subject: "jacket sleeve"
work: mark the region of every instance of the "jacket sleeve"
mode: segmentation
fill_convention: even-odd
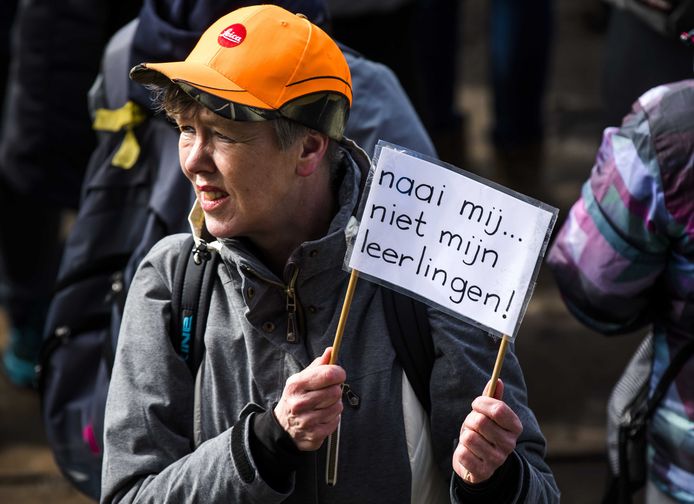
[[[652,306],[653,288],[668,261],[669,229],[674,224],[664,205],[665,198],[659,168],[646,114],[642,111],[627,117],[621,128],[606,128],[590,178],[583,186],[581,196],[571,209],[550,250],[548,261],[569,310],[583,323],[595,330],[607,334],[627,332],[637,329],[650,321],[651,317],[648,308]]]
[[[105,447],[102,477],[102,502],[264,502],[271,503],[283,501],[292,490],[291,484],[286,494],[277,492],[263,480],[251,456],[250,437],[252,413],[241,415],[241,419],[217,436],[193,449],[193,420],[194,380],[185,363],[176,353],[170,341],[169,330],[171,287],[176,252],[180,249],[181,235],[164,239],[148,254],[135,276],[127,299],[106,406],[104,443]],[[259,406],[249,405],[244,411],[259,411]]]
[[[481,330],[457,320],[437,310],[429,309],[429,318],[435,350],[435,359],[430,386],[432,405],[430,418],[435,455],[443,474],[452,474],[452,456],[463,421],[469,412],[472,401],[483,392],[496,357],[499,343]],[[513,482],[514,488],[512,492],[503,492],[509,499],[502,504],[513,503],[551,504],[559,502],[559,492],[552,473],[545,461],[546,442],[540,430],[536,417],[528,406],[526,386],[519,363],[510,344],[503,366],[501,376],[505,386],[503,399],[521,420],[523,431],[517,442],[516,450],[509,456],[516,458],[512,472],[516,474]],[[460,502],[454,480],[451,485],[451,502]]]

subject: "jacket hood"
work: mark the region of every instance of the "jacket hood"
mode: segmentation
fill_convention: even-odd
[[[184,60],[193,48],[204,31],[216,20],[225,14],[240,7],[262,3],[250,0],[145,0],[139,15],[139,23],[134,36],[130,57],[130,68],[144,62],[152,63]],[[300,12],[307,16],[312,22],[324,28],[327,22],[327,10],[323,0],[284,0],[266,3],[273,3],[291,12]],[[150,91],[133,81],[129,81],[129,95],[133,101],[152,109]]]

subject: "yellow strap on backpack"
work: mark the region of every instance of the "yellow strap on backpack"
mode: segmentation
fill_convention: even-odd
[[[134,133],[133,128],[142,123],[148,116],[143,109],[132,101],[128,101],[123,107],[114,110],[108,109],[97,109],[92,127],[95,131],[117,132],[125,129],[125,135],[121,144],[112,159],[112,165],[118,167],[125,169],[129,169],[133,167],[139,158],[140,152],[140,146]]]

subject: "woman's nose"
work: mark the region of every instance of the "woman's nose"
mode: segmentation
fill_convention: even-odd
[[[182,160],[181,161],[185,170],[191,173],[214,170],[214,165],[211,154],[209,151],[209,145],[203,137],[198,137],[189,145],[181,147]]]

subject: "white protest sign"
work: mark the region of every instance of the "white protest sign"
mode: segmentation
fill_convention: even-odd
[[[498,186],[466,172],[412,155],[405,149],[379,141],[374,159],[368,196],[362,207],[358,232],[351,246],[348,266],[377,282],[392,286],[496,334],[514,337],[524,313],[557,213],[556,209]]]

